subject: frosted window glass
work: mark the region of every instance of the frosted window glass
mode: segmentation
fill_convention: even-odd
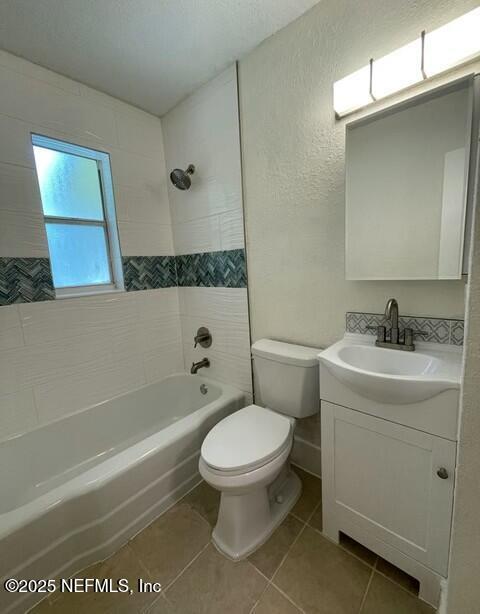
[[[95,160],[34,145],[34,154],[44,213],[47,216],[69,217],[96,220],[104,220],[101,192],[97,164]]]
[[[111,282],[106,235],[103,226],[47,223],[46,227],[54,285],[58,288],[89,285],[106,284]]]

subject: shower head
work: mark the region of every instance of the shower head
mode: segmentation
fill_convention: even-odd
[[[175,187],[181,190],[188,190],[191,185],[191,181],[190,177],[195,171],[195,166],[192,164],[190,164],[185,171],[181,169],[174,169],[170,174],[170,179]]]

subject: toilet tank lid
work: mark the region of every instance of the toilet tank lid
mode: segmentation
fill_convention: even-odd
[[[321,350],[314,348],[267,339],[262,339],[255,342],[252,346],[252,355],[264,358],[285,364],[289,364],[306,367],[318,366],[318,361],[317,356]]]

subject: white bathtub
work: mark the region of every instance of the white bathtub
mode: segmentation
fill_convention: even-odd
[[[200,446],[207,432],[221,419],[244,405],[244,397],[237,389],[201,377],[181,374],[169,377],[159,382],[118,397],[6,441],[0,444],[0,594],[0,613],[23,612],[45,595],[34,596],[9,594],[2,588],[6,578],[65,578],[88,565],[110,555],[199,482],[198,461]],[[202,384],[208,389],[204,395],[200,389]]]

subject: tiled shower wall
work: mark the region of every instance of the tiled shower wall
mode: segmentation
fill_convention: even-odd
[[[0,395],[0,438],[22,431],[183,369],[183,360],[177,282],[157,275],[164,256],[174,256],[161,125],[157,118],[82,85],[0,51],[0,305]],[[171,287],[82,298],[28,302],[52,297],[41,290],[40,280],[49,285],[48,253],[30,138],[31,131],[109,152],[111,156],[121,248],[129,269],[129,279],[143,288]],[[40,269],[36,278],[30,275]]]
[[[176,232],[172,233],[161,120],[67,78],[0,51],[0,282],[0,440],[184,369],[203,352],[192,351],[193,332],[200,323],[211,327],[215,344],[207,351],[213,365],[207,374],[251,392],[247,300],[241,200],[240,161],[235,70],[230,70],[191,98],[198,112],[189,113],[189,123],[173,137],[185,140],[184,150],[199,167],[190,193],[170,192]],[[127,293],[54,300],[43,221],[30,138],[33,132],[110,152]],[[188,232],[198,222],[207,243],[199,244],[197,232]],[[201,219],[207,218],[216,232],[206,233]],[[175,165],[185,164],[181,147],[173,153],[182,157]],[[178,110],[180,118],[189,101]],[[179,256],[175,257],[174,233]]]
[[[236,66],[232,66],[181,103],[162,118],[167,169],[186,168],[191,162],[196,168],[190,190],[181,192],[169,184],[169,197],[173,229],[173,238],[178,267],[180,308],[185,368],[189,369],[192,362],[207,356],[211,362],[211,368],[205,374],[219,380],[235,385],[248,395],[252,394],[249,327],[245,262],[239,129]],[[213,345],[209,348],[193,347],[193,338],[199,326],[207,326],[213,334]]]

